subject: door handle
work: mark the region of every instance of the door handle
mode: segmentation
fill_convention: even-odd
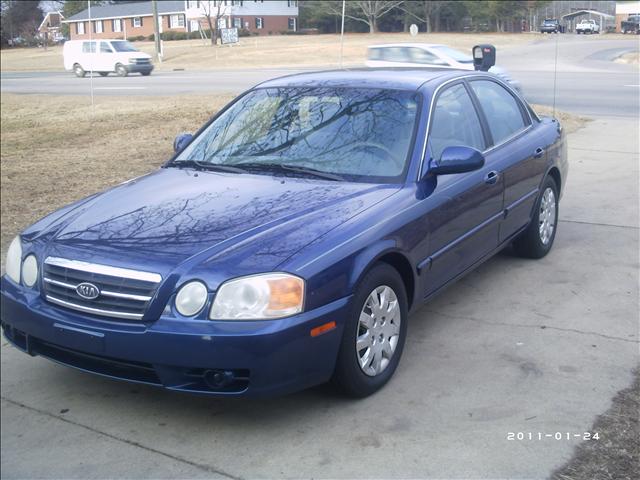
[[[543,155],[545,151],[543,148],[540,147],[536,148],[536,149],[534,153],[534,158],[541,158]]]
[[[499,177],[499,173],[496,171],[490,171],[490,172],[486,174],[484,179],[485,183],[490,184],[494,184],[498,181]]]

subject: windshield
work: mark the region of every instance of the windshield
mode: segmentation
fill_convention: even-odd
[[[117,53],[118,52],[136,52],[138,51],[130,42],[126,41],[122,40],[124,41],[112,41],[111,44]]]
[[[335,175],[350,181],[399,182],[404,177],[418,106],[417,95],[411,92],[376,89],[324,87],[272,88],[254,90],[243,96],[215,120],[174,160],[175,165],[181,162],[197,162],[202,166],[233,166],[250,169],[271,166],[273,171],[285,165],[290,174],[299,174],[305,169]]]
[[[444,45],[434,46],[431,48],[449,57],[458,62],[463,63],[473,63],[473,59],[471,55],[452,48]]]
[[[546,24],[550,24],[555,25],[557,22],[557,20],[551,19],[545,19],[543,23]]]

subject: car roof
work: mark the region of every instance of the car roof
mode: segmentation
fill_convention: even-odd
[[[416,90],[426,83],[431,83],[438,85],[453,78],[484,73],[465,70],[443,69],[443,70],[420,68],[361,68],[357,69],[322,71],[294,74],[269,80],[258,85],[259,88],[281,87],[322,86],[368,88],[381,88],[407,90]]]

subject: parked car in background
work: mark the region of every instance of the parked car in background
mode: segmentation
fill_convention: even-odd
[[[640,34],[640,14],[634,14],[628,16],[627,20],[623,20],[621,23],[621,32],[624,34],[630,33],[635,34]]]
[[[471,55],[442,44],[404,43],[393,44],[373,45],[368,47],[366,66],[371,68],[386,67],[400,67],[442,69],[474,70],[473,59]],[[493,65],[489,71],[502,79],[519,92],[521,88],[520,83],[515,80],[502,68]]]
[[[561,33],[562,29],[558,20],[556,19],[545,19],[542,23],[540,27],[540,33]]]
[[[523,257],[541,258],[551,250],[558,225],[558,206],[568,172],[566,138],[557,120],[539,117],[500,77],[482,72],[414,69],[365,69],[298,74],[264,82],[238,97],[194,134],[181,134],[174,143],[176,154],[159,170],[71,204],[31,225],[11,242],[0,284],[2,328],[6,337],[16,348],[95,374],[183,391],[225,396],[283,394],[332,380],[348,394],[361,398],[382,388],[397,368],[408,333],[408,313],[509,244]]]
[[[598,23],[594,20],[590,19],[584,19],[579,22],[576,26],[576,34],[589,34],[600,33],[600,27]]]
[[[151,56],[136,49],[130,42],[122,40],[98,39],[100,40],[72,40],[65,42],[63,48],[64,66],[67,71],[73,71],[77,77],[84,77],[87,72],[97,72],[103,77],[113,72],[120,76],[126,76],[130,73],[139,73],[145,76],[150,75],[154,67],[152,63]]]

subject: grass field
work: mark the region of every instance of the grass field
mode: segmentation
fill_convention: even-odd
[[[208,69],[241,67],[337,65],[339,61],[340,39],[338,35],[311,35],[307,36],[293,35],[276,35],[261,37],[243,37],[237,45],[213,47],[200,40],[168,41],[164,43],[165,58],[159,69],[183,68],[188,69]],[[492,43],[499,49],[508,48],[540,39],[547,41],[551,36],[542,37],[538,34],[473,34],[451,33],[418,34],[415,38],[405,33],[384,33],[380,34],[345,34],[344,47],[344,64],[364,63],[367,45],[379,43],[406,42],[444,43],[464,50],[470,50],[473,45],[480,43]],[[4,49],[0,54],[2,71],[52,70],[63,70],[61,45],[45,50],[39,48],[23,49]],[[136,42],[135,46],[152,55],[154,47],[152,42]]]
[[[5,252],[12,237],[30,224],[44,215],[68,203],[159,167],[171,155],[173,138],[181,132],[194,132],[208,118],[231,99],[231,95],[154,97],[97,97],[94,112],[87,97],[3,94],[1,102],[1,169],[0,182],[2,194],[1,209],[1,251]],[[573,131],[581,126],[585,119],[560,113],[559,117],[568,131]],[[539,113],[548,114],[549,108],[537,107]]]

